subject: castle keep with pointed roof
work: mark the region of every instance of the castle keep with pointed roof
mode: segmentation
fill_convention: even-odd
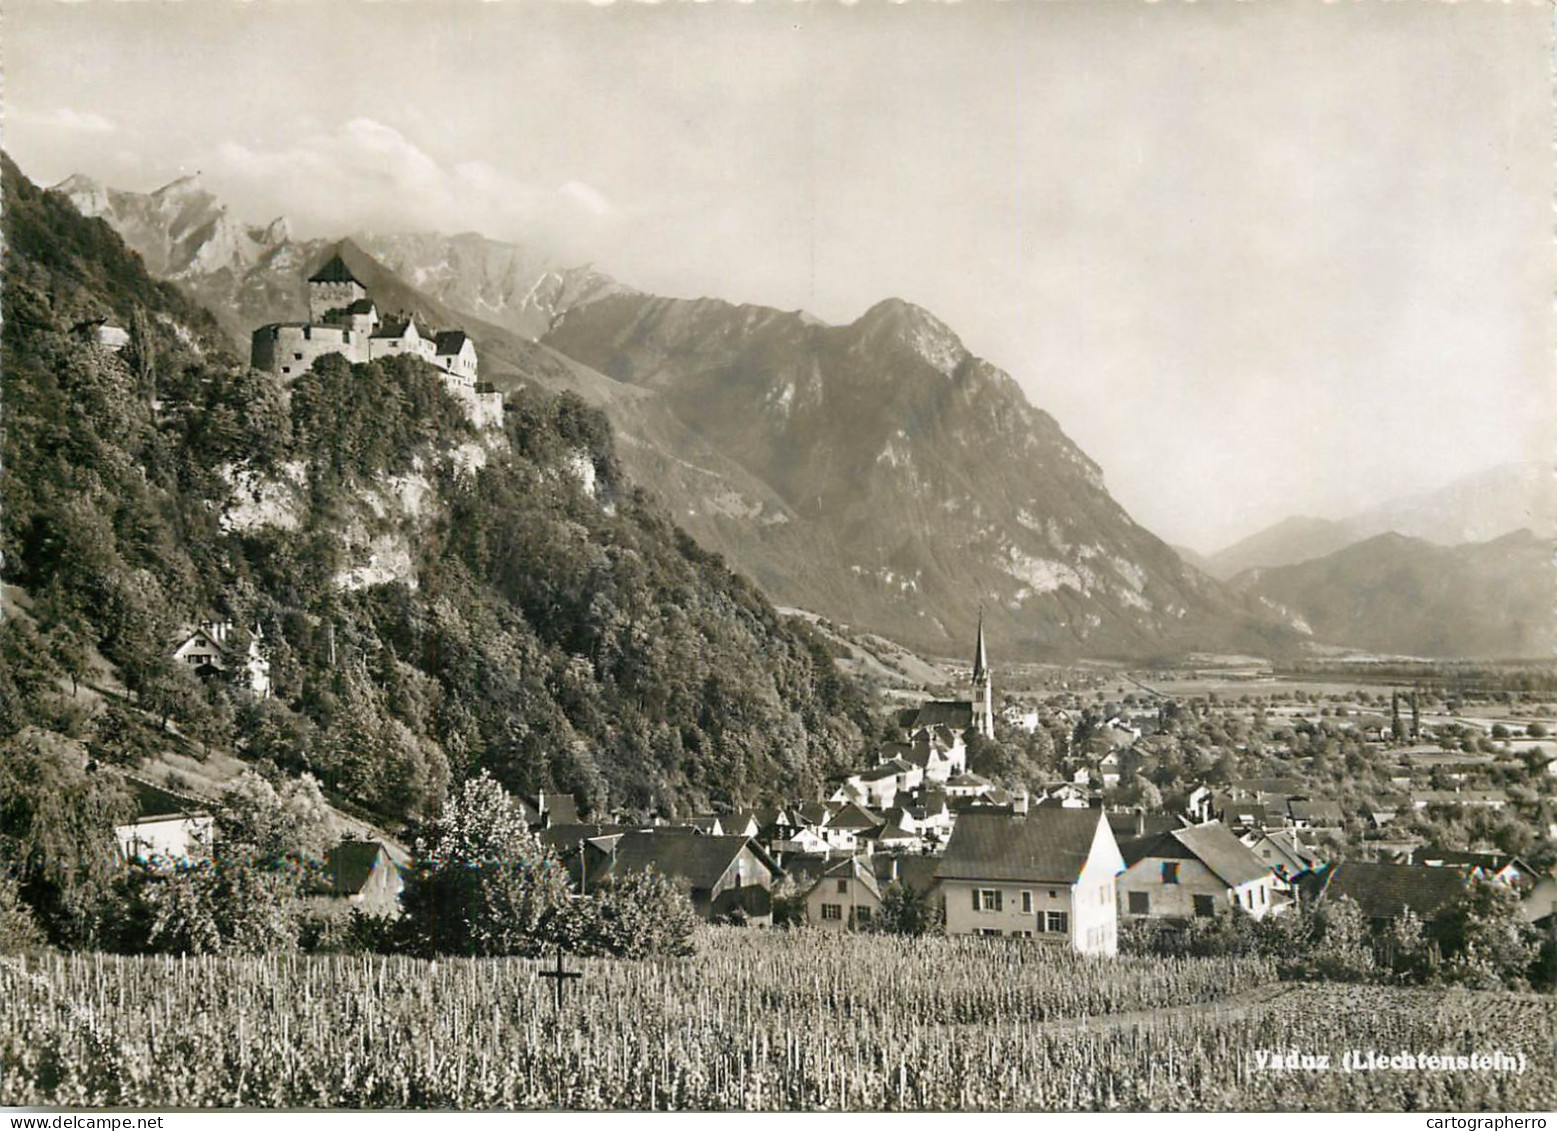
[[[477,390],[478,358],[474,342],[459,328],[436,332],[419,323],[416,314],[381,317],[366,288],[338,251],[307,279],[309,290],[309,321],[305,323],[273,323],[254,330],[251,343],[251,365],[284,378],[294,378],[308,371],[319,357],[338,353],[353,364],[404,354],[415,356],[443,371],[445,386],[460,398],[477,424],[495,424],[501,422],[502,401],[500,393]]]

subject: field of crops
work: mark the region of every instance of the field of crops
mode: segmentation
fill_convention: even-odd
[[[775,1109],[1185,1109],[1250,1108],[1525,1110],[1557,1107],[1551,1040],[1557,1029],[1557,1001],[1526,996],[1280,985],[1264,963],[1250,960],[1083,960],[1048,948],[1005,940],[880,938],[722,929],[707,931],[694,958],[638,963],[584,960],[559,1017],[539,961],[507,960],[423,962],[380,958],[133,959],[53,956],[0,965],[0,1105],[208,1107]],[[1341,1053],[1348,1048],[1525,1053],[1524,1074],[1272,1073],[1255,1068],[1258,1048]]]

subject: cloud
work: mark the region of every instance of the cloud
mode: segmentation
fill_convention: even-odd
[[[45,111],[33,110],[12,105],[9,115],[14,122],[47,129],[89,134],[106,134],[114,132],[118,127],[109,119],[100,114],[63,107]]]
[[[494,237],[532,241],[551,233],[596,229],[618,217],[618,210],[601,191],[577,180],[556,187],[532,185],[510,176],[486,162],[473,159],[446,167],[394,126],[360,116],[328,129],[305,133],[283,148],[262,148],[233,141],[222,143],[203,166],[211,178],[229,183],[229,195],[272,200],[303,227],[329,234],[367,228],[479,231]]]

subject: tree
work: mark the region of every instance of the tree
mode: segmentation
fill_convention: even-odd
[[[555,916],[569,899],[565,872],[553,856],[528,829],[522,812],[493,778],[485,773],[465,783],[418,844],[416,867],[402,896],[410,945],[419,952],[478,956],[539,954],[549,940]]]
[[[876,916],[876,929],[886,933],[915,936],[927,934],[939,928],[943,921],[943,912],[934,903],[927,892],[895,880],[882,891],[881,904]]]
[[[1316,971],[1321,977],[1341,981],[1360,981],[1371,977],[1375,966],[1368,923],[1359,906],[1347,896],[1328,902],[1322,906],[1318,915],[1319,937],[1314,953]]]
[[[118,868],[114,829],[131,815],[131,801],[118,776],[87,770],[85,752],[79,744],[33,728],[26,728],[0,743],[0,860],[6,861],[23,897],[52,941],[64,945],[87,945],[98,939]]]
[[[1472,883],[1440,917],[1434,933],[1445,958],[1444,976],[1451,981],[1480,989],[1523,988],[1539,954],[1540,944],[1536,930],[1521,916],[1518,895],[1501,884],[1489,882]]]

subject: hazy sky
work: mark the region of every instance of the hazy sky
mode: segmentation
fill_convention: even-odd
[[[764,303],[848,322],[887,294],[925,305],[1020,383],[1102,466],[1116,498],[1165,538],[1210,551],[1292,512],[1335,516],[1508,459],[1550,458],[1557,445],[1552,377],[1551,14],[1544,4],[1265,0],[800,4],[786,1],[663,5],[514,2],[6,2],[4,145],[32,178],[50,183],[78,170],[116,187],[146,190],[193,170],[245,220],[289,216],[298,235],[337,235],[358,227],[465,229],[539,244],[656,292]]]

